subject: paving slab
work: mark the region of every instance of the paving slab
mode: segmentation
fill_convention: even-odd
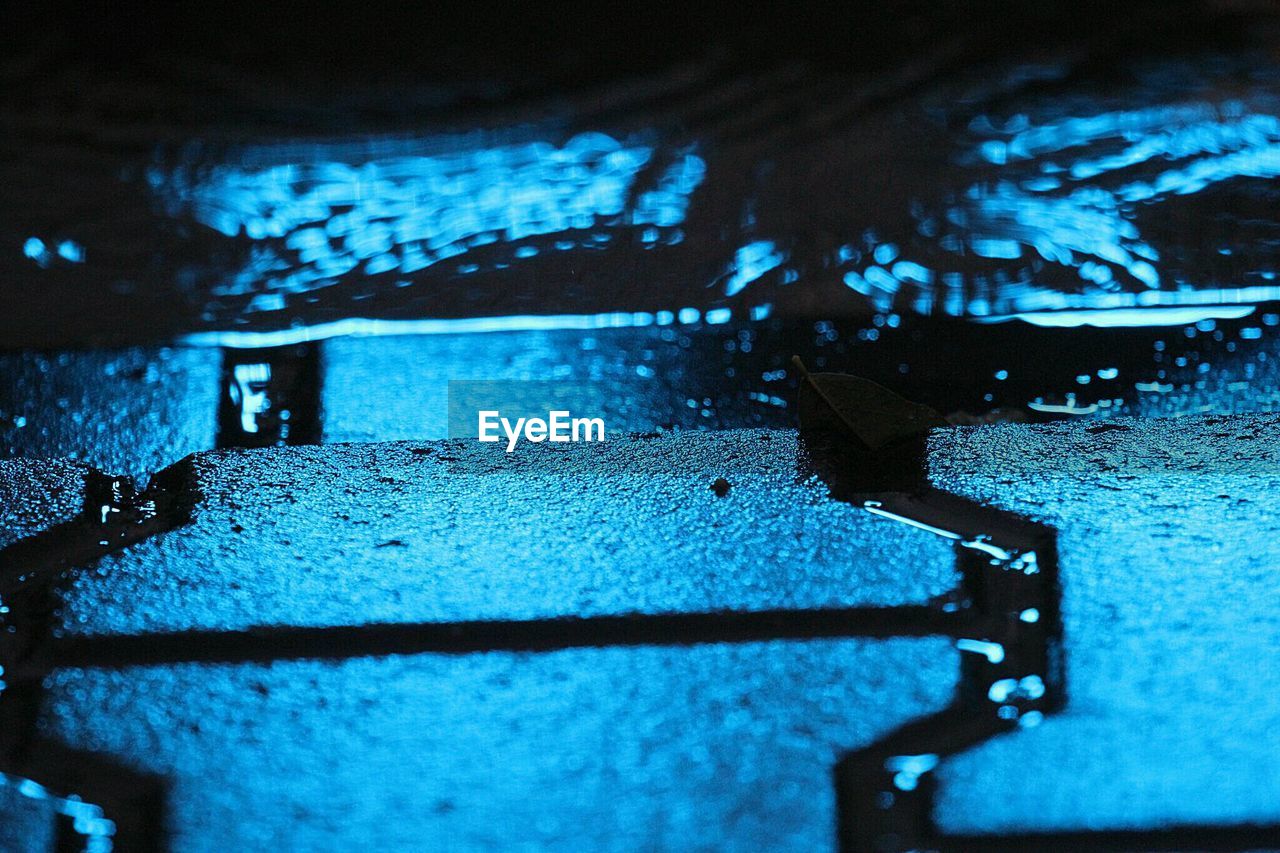
[[[56,815],[51,802],[39,796],[32,796],[23,792],[22,781],[16,778],[8,779],[0,776],[0,848],[11,853],[43,853],[54,849],[54,827]]]
[[[1280,415],[1112,421],[1095,425],[1007,426],[960,430],[933,438],[931,477],[943,488],[1045,520],[1058,528],[1066,661],[1067,709],[1037,727],[1001,737],[942,765],[937,817],[944,831],[986,833],[1158,828],[1171,825],[1275,823],[1280,817],[1274,794],[1280,787],[1280,750],[1273,735],[1280,722],[1280,672],[1270,659],[1280,648],[1280,507],[1273,498],[1280,486]]]
[[[188,462],[190,487],[197,496],[191,523],[113,555],[76,577],[64,597],[64,634],[82,636],[185,631],[238,631],[261,626],[313,626],[535,619],[730,610],[741,611],[922,603],[955,587],[954,555],[945,541],[828,498],[826,486],[808,471],[795,431],[742,430],[711,433],[662,434],[593,444],[525,445],[512,453],[474,440],[287,448],[198,454]],[[723,498],[711,488],[719,477],[731,484]]]
[[[78,516],[84,508],[86,481],[90,468],[68,460],[0,459],[0,549],[23,539],[33,536]]]
[[[661,648],[575,649],[557,652],[395,656],[344,661],[286,661],[263,665],[183,665],[58,671],[48,681],[46,732],[78,748],[107,753],[134,769],[159,773],[172,784],[168,820],[171,849],[191,852],[236,849],[339,850],[362,846],[379,850],[832,850],[836,841],[832,766],[841,750],[862,746],[904,722],[940,709],[952,695],[959,667],[951,642],[938,638],[788,642]]]
[[[920,603],[955,586],[954,555],[944,541],[832,500],[809,472],[794,431],[742,431],[653,436],[509,455],[469,440],[202,453],[180,467],[196,500],[190,524],[124,550],[74,579],[64,597],[61,634],[87,647],[141,632],[187,632],[191,662],[135,663],[110,660],[57,669],[45,680],[41,734],[129,771],[156,774],[170,785],[167,825],[173,849],[343,849],[361,843],[388,850],[580,849],[821,850],[835,847],[833,766],[839,755],[948,704],[960,676],[958,654],[949,638],[823,639],[563,649],[557,651],[400,654],[329,647],[321,659],[276,653],[267,634],[254,660],[208,663],[200,650],[228,632],[270,626],[359,626],[380,622],[446,622]],[[732,484],[724,497],[710,488],[717,476]]]
[[[70,457],[110,472],[142,477],[190,453],[214,447],[221,356],[218,350],[162,347],[99,351],[22,352],[0,353],[0,457]]]

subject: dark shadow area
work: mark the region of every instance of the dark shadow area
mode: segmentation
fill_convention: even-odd
[[[492,621],[316,627],[265,627],[246,631],[204,632],[68,638],[53,641],[48,649],[51,666],[119,667],[185,662],[232,663],[298,659],[336,659],[393,654],[460,654],[495,651],[548,652],[571,648],[626,646],[683,646],[708,643],[746,643],[783,639],[957,635],[963,630],[962,617],[928,605],[910,607],[858,608],[627,615],[583,618],[570,617],[531,621]]]

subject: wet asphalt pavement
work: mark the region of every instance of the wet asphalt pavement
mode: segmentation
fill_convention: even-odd
[[[71,574],[60,586],[48,647],[10,671],[19,690],[44,666],[37,717],[30,732],[110,760],[85,786],[111,809],[114,771],[167,779],[166,832],[177,849],[341,846],[358,838],[392,850],[425,838],[461,848],[529,842],[558,847],[829,848],[836,838],[833,762],[918,719],[941,714],[974,676],[956,660],[993,651],[966,645],[964,623],[948,627],[961,584],[947,536],[870,513],[857,501],[833,500],[791,431],[736,431],[634,439],[560,451],[554,466],[457,441],[202,453],[167,473],[157,499],[172,528]],[[1275,417],[1205,417],[1173,421],[1120,419],[1098,424],[957,428],[933,434],[928,466],[936,486],[1047,522],[1057,530],[1065,640],[1060,651],[1067,704],[942,762],[937,772],[937,821],[943,839],[1002,834],[1013,839],[1125,829],[1131,844],[1154,843],[1169,826],[1221,833],[1272,822],[1267,671],[1245,662],[1280,635],[1265,601],[1274,556],[1255,536],[1276,523],[1274,507],[1254,497],[1273,488]],[[78,468],[50,463],[4,463],[10,492],[52,495],[50,505],[9,503],[8,527],[28,537],[75,512]],[[1008,689],[996,678],[978,700],[993,714]],[[25,807],[32,832],[51,821],[48,807]],[[785,611],[753,627],[731,615]],[[37,746],[27,769],[55,776]],[[648,631],[645,620],[692,616]],[[709,488],[714,476],[731,482],[724,497]]]
[[[573,8],[562,15],[412,12],[375,0],[364,13],[329,3],[306,35],[273,6],[237,23],[201,10],[94,18],[59,4],[21,12],[15,52],[0,71],[0,850],[663,850],[1280,849],[1274,669],[1280,368],[1280,157],[1280,25],[1272,11],[1237,3],[1013,4],[790,12],[781,20]],[[965,425],[935,430],[910,492],[880,493],[869,462],[798,431],[796,354],[812,369],[866,376]],[[463,438],[449,419],[450,381],[551,382],[610,427],[602,444],[502,449]]]

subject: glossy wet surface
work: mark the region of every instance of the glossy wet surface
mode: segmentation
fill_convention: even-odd
[[[349,329],[353,319],[450,321],[455,329],[640,324],[683,310],[744,321],[763,308],[821,319],[889,311],[984,318],[1084,310],[1103,322],[1181,322],[1238,316],[1276,298],[1274,198],[1280,111],[1269,27],[1218,14],[1195,47],[1116,16],[1117,38],[1132,38],[1144,49],[1120,54],[1104,40],[983,52],[963,29],[928,53],[891,63],[877,74],[781,60],[747,69],[706,57],[550,99],[516,95],[480,111],[404,109],[362,132],[338,131],[344,110],[283,123],[264,103],[241,105],[236,94],[195,121],[178,104],[209,91],[173,71],[146,86],[108,73],[74,95],[88,138],[72,139],[50,116],[40,93],[60,84],[57,76],[12,81],[13,123],[0,269],[6,279],[37,281],[4,317],[0,338],[22,344],[169,339],[186,334],[212,342],[285,340],[227,336],[241,331],[320,336]],[[151,107],[156,119],[147,129],[105,107],[112,87]]]
[[[44,851],[56,844],[225,848],[655,849],[1012,848],[1280,849],[1273,731],[1274,466],[1280,330],[1276,177],[1280,175],[1280,67],[1273,16],[1215,3],[876,12],[798,13],[776,21],[575,9],[565,16],[606,33],[597,42],[539,10],[461,35],[441,21],[392,33],[376,0],[363,16],[339,9],[330,38],[260,41],[279,9],[223,43],[214,22],[119,16],[100,33],[74,10],[28,10],[20,45],[0,73],[0,622],[0,849]],[[795,354],[813,369],[864,375],[975,428],[935,433],[928,462],[935,492],[862,501],[858,459],[820,466],[797,438]],[[611,426],[605,446],[511,456],[447,438],[449,381],[560,381]]]
[[[1166,417],[1188,414],[1264,412],[1277,407],[1280,314],[1267,310],[1249,318],[1149,328],[1040,328],[1021,323],[991,326],[882,313],[863,320],[786,321],[781,319],[708,325],[702,322],[637,328],[335,338],[307,346],[249,350],[188,347],[0,355],[8,377],[0,386],[0,457],[69,457],[143,479],[192,452],[221,447],[448,438],[448,381],[550,381],[574,386],[573,406],[600,412],[615,433],[793,426],[798,377],[789,357],[798,353],[811,368],[864,375],[967,423],[988,420],[1102,419],[1122,415]],[[280,435],[278,418],[263,414],[260,432],[246,434],[243,419],[256,429],[263,398],[282,408],[302,402],[290,434]],[[253,375],[268,377],[258,384],[260,396],[232,399],[232,390]]]
[[[835,841],[831,768],[837,758],[943,709],[959,689],[954,647],[997,662],[991,643],[934,638],[743,640],[726,621],[729,611],[850,607],[849,632],[949,633],[946,623],[876,622],[865,606],[896,611],[933,601],[957,583],[947,538],[826,497],[790,432],[734,431],[565,450],[567,460],[621,453],[621,481],[554,471],[450,442],[205,455],[166,486],[196,496],[187,522],[76,574],[56,616],[53,672],[43,679],[39,733],[119,763],[84,784],[110,796],[112,773],[158,774],[172,783],[165,826],[177,849],[203,849],[228,836],[248,845],[327,846],[353,833],[397,849],[423,837],[465,850],[532,837],[542,846],[669,847],[678,836],[699,847],[827,848]],[[1270,503],[1274,416],[951,429],[933,436],[929,466],[935,484],[1057,527],[1061,582],[1065,708],[1023,713],[1028,722],[940,762],[936,814],[943,837],[1080,832],[1276,824],[1265,733],[1271,725],[1265,668],[1228,666],[1274,644],[1265,596],[1272,557],[1254,535],[1277,521]],[[695,645],[649,639],[592,616],[710,613]],[[531,635],[515,625],[559,616],[588,617],[583,624]],[[420,641],[372,625],[417,620]],[[723,497],[707,486],[717,471],[733,484]],[[822,630],[814,615],[778,632]],[[29,463],[14,476],[59,476]],[[335,645],[322,634],[331,627],[351,627]],[[499,502],[523,511],[506,526]],[[457,626],[437,637],[430,624]]]

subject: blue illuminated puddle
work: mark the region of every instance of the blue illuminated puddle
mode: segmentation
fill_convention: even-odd
[[[880,311],[995,320],[1018,319],[1044,325],[1163,325],[1237,317],[1257,303],[1280,300],[1278,242],[1265,231],[1274,179],[1280,175],[1280,103],[1273,78],[1221,61],[1200,60],[1143,71],[1105,97],[1074,89],[1066,69],[1004,69],[1066,92],[993,97],[964,80],[942,108],[929,90],[903,104],[883,143],[890,159],[898,136],[914,138],[931,153],[878,189],[853,169],[802,150],[775,165],[745,198],[723,177],[754,168],[750,153],[712,135],[683,137],[662,126],[627,133],[602,129],[571,134],[547,127],[491,129],[467,134],[352,138],[327,142],[263,141],[217,151],[195,144],[159,155],[146,170],[146,190],[171,224],[194,227],[193,256],[169,258],[177,281],[209,298],[205,316],[188,341],[257,347],[337,335],[603,327],[666,311],[745,320],[758,305],[819,301],[835,316]],[[92,276],[96,248],[54,235],[35,234],[22,247],[29,263]],[[1200,245],[1194,234],[1227,219],[1259,231],[1259,239]],[[806,192],[812,171],[838,166],[820,193]],[[817,212],[824,220],[820,241],[809,233]],[[590,285],[578,282],[584,265],[597,270]],[[653,305],[656,290],[666,291],[668,304]]]

